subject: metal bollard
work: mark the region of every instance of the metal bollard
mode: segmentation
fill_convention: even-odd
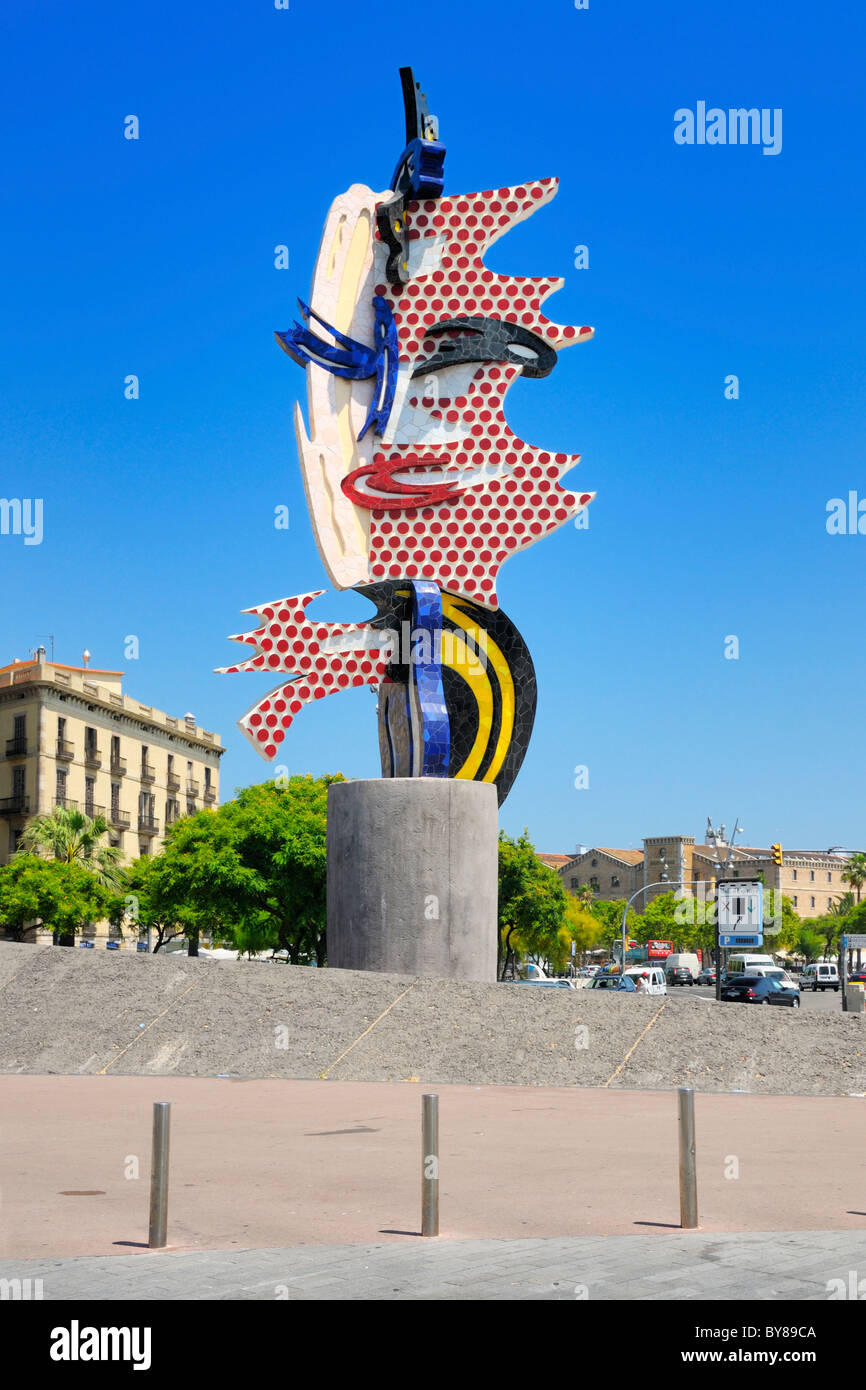
[[[694,1102],[694,1090],[690,1088],[679,1088],[679,1164],[681,1227],[685,1229],[696,1229],[698,1225],[698,1215]]]
[[[439,1098],[437,1094],[422,1094],[422,1237],[439,1236],[439,1143],[438,1104]]]
[[[167,1219],[168,1197],[170,1119],[171,1102],[158,1102],[153,1104],[153,1129],[150,1197],[149,1248],[165,1248],[167,1241]]]

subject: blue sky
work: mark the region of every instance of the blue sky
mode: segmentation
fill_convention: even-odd
[[[827,500],[866,490],[863,450],[864,386],[862,15],[855,4],[732,2],[723,7],[562,0],[425,7],[297,0],[284,12],[265,2],[64,6],[7,0],[3,21],[0,374],[4,496],[44,498],[43,544],[0,535],[4,595],[1,660],[21,657],[53,631],[58,659],[127,669],[128,692],[222,733],[224,793],[270,774],[234,726],[269,678],[211,674],[238,653],[224,636],[247,625],[240,608],[327,584],[306,514],[290,416],[304,380],[273,340],[307,290],[324,216],[333,197],[356,181],[384,188],[403,145],[398,66],[411,62],[440,119],[449,194],[558,174],[559,197],[493,249],[493,269],[566,277],[548,310],[557,321],[596,325],[596,340],[563,354],[549,379],[520,381],[508,395],[508,423],[531,443],[584,456],[570,484],[597,493],[586,532],[569,527],[510,561],[500,576],[500,601],[531,647],[541,688],[534,741],[501,818],[510,834],[527,825],[539,849],[567,852],[577,843],[629,846],[654,833],[702,834],[706,816],[745,825],[744,843],[856,847],[864,842],[859,748],[866,674],[861,620],[866,537],[827,535]],[[361,689],[304,710],[284,746],[289,770],[378,775],[374,697]],[[697,105],[783,109],[783,149],[674,144],[674,111]],[[355,619],[369,612],[358,596],[331,593],[318,604],[322,618]],[[290,506],[289,532],[273,529],[273,507]],[[125,115],[141,118],[139,141],[122,138]],[[124,377],[140,376],[140,400],[124,400]],[[290,246],[290,270],[274,269],[276,244]],[[126,635],[139,636],[140,659],[124,662]],[[589,246],[589,270],[573,269],[575,245]],[[725,637],[739,637],[739,660],[725,660]],[[575,766],[589,768],[589,789],[574,789]],[[724,381],[738,375],[740,399],[725,400]]]

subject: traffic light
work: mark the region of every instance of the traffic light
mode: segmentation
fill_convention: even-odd
[[[776,866],[782,866],[783,858],[782,846],[778,843],[771,845],[771,852],[773,861]]]

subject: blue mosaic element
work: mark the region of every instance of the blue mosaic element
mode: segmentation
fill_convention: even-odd
[[[376,357],[376,379],[373,399],[367,417],[357,439],[362,439],[372,424],[376,434],[383,435],[394,403],[399,362],[399,354],[397,330],[392,311],[387,301],[379,296],[374,296],[373,303],[376,319],[374,332]]]
[[[436,198],[442,196],[444,189],[444,164],[446,153],[446,146],[437,140],[415,138],[409,141],[401,155],[391,180],[390,187],[407,197],[422,198]]]
[[[443,682],[441,658],[442,604],[439,586],[435,582],[412,580],[413,646],[409,665],[413,740],[412,761],[417,770],[414,775],[430,777],[448,777],[450,760],[450,727]]]
[[[298,303],[305,323],[295,322],[290,330],[274,333],[279,345],[302,369],[313,363],[339,377],[357,380],[375,377],[373,401],[359,436],[360,440],[372,425],[376,434],[383,434],[394,402],[399,357],[397,332],[392,311],[386,300],[377,296],[372,300],[375,314],[374,347],[369,347],[340,332],[299,299]],[[309,319],[314,319],[335,339],[336,345],[325,342],[309,325]]]

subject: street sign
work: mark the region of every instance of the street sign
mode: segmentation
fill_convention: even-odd
[[[852,949],[866,949],[866,934],[850,934],[843,937],[843,950]]]
[[[761,933],[763,925],[763,884],[758,880],[719,879],[716,886],[717,904],[717,925],[720,933],[740,932],[745,933]]]
[[[719,946],[726,948],[756,947],[763,944],[763,933],[733,933],[719,934]]]

